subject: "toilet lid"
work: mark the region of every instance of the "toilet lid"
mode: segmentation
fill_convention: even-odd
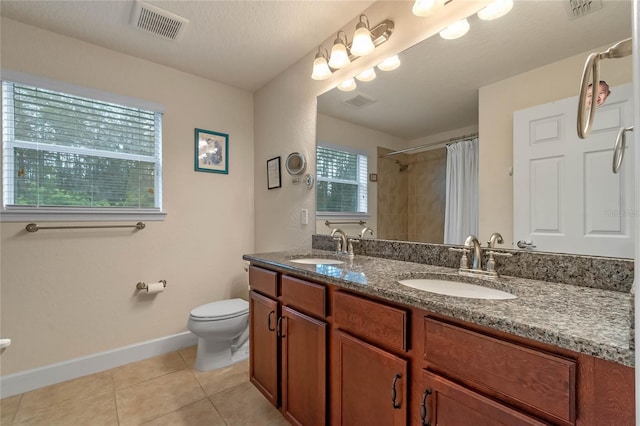
[[[247,314],[249,310],[249,305],[247,301],[238,298],[236,299],[230,299],[218,301],[199,306],[195,308],[191,311],[191,318],[202,319],[219,320],[236,317],[242,315]]]

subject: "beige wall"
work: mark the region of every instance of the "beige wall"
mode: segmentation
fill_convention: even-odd
[[[324,115],[317,114],[317,131],[316,136],[317,142],[338,147],[350,148],[359,153],[366,154],[368,163],[368,173],[378,173],[378,147],[382,146],[393,149],[401,149],[406,147],[407,141],[400,138]],[[373,229],[374,236],[378,236],[377,228],[378,204],[378,184],[369,182],[368,189],[368,210],[369,216],[366,220],[367,226]],[[339,225],[349,236],[356,236],[364,228],[361,226]],[[332,228],[327,227],[324,219],[317,219],[316,224],[316,233],[326,234],[330,233]]]
[[[243,269],[242,254],[253,251],[254,198],[253,193],[253,101],[250,93],[2,18],[1,29],[1,63],[4,68],[165,104],[163,129],[164,207],[168,214],[165,221],[149,222],[143,231],[109,230],[42,231],[27,235],[23,223],[1,223],[1,336],[13,339],[12,345],[2,354],[2,376],[185,331],[189,311],[197,305],[232,296],[247,297],[247,277]],[[194,172],[194,131],[195,127],[229,133],[229,175]],[[154,282],[161,279],[167,279],[167,291],[154,297],[136,297],[133,292],[138,281]]]
[[[479,236],[480,241],[487,241],[492,232],[501,232],[507,247],[513,245],[513,191],[512,178],[509,174],[512,165],[513,115],[514,111],[578,95],[580,80],[584,63],[590,51],[516,76],[482,88],[479,93],[479,130],[480,134],[479,175],[479,209],[480,213]],[[632,82],[632,57],[629,57],[612,61],[604,61],[601,68],[601,74],[611,86]],[[607,45],[592,51],[604,51]]]

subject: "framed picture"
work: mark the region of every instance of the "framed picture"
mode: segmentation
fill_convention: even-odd
[[[227,134],[201,129],[195,128],[195,171],[209,172],[216,173],[228,174],[228,142],[229,136]]]
[[[280,156],[267,160],[267,180],[268,190],[281,187],[281,177],[280,160]]]

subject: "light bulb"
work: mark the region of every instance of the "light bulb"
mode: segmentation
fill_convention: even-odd
[[[387,58],[377,65],[378,69],[382,70],[383,71],[391,71],[397,69],[400,65],[400,61],[398,55],[394,55],[394,56]]]
[[[360,81],[366,82],[374,80],[376,77],[375,69],[371,68],[362,72],[355,77]]]
[[[313,65],[313,69],[312,73],[311,78],[315,80],[325,80],[329,78],[332,74],[327,62],[326,58],[320,54],[317,54]]]
[[[414,15],[421,17],[425,17],[431,15],[441,7],[445,5],[444,4],[445,0],[416,0],[413,6],[412,11]]]
[[[375,49],[375,45],[373,43],[371,39],[371,34],[369,30],[364,22],[359,22],[356,27],[352,44],[351,49],[351,53],[357,56],[364,56],[369,54]]]
[[[479,11],[477,14],[480,19],[485,20],[493,20],[501,17],[505,15],[512,9],[513,5],[513,0],[497,0],[495,1]]]
[[[328,64],[332,68],[339,69],[349,64],[350,60],[347,52],[346,43],[341,40],[338,32],[338,35],[334,42],[331,52],[330,58]],[[346,34],[345,39],[346,41]]]
[[[469,30],[470,26],[467,19],[463,19],[450,25],[450,26],[446,28],[439,33],[442,38],[450,40],[459,38],[466,34]]]
[[[337,86],[339,90],[349,92],[347,91],[352,91],[356,89],[357,86],[354,79],[350,77],[350,79],[344,81]]]

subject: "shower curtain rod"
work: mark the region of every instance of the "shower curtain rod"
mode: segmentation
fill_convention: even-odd
[[[477,132],[472,133],[452,138],[434,143],[430,143],[421,145],[414,147],[401,150],[395,151],[385,154],[379,155],[378,158],[380,158],[408,152],[428,148],[440,148],[443,144],[447,145],[470,138],[478,136],[480,134]]]

